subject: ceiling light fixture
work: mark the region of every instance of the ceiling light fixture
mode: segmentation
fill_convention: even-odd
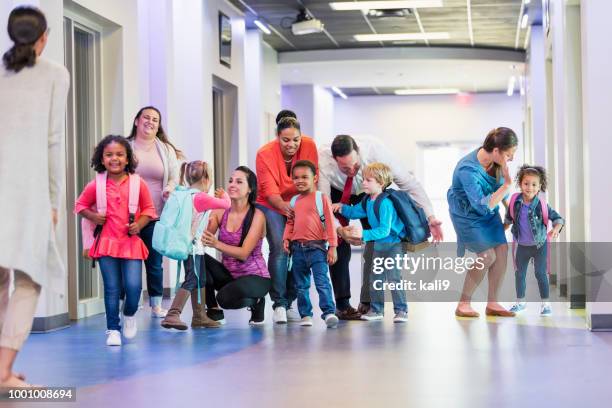
[[[515,76],[511,76],[509,80],[507,92],[508,97],[509,96],[513,96],[514,92],[515,85],[516,81],[516,77]]]
[[[258,20],[255,20],[254,23],[259,29],[267,35],[270,35],[271,33],[271,32],[267,26],[265,24]]]
[[[345,99],[347,99],[347,95],[343,93],[340,89],[334,86],[330,88],[332,89],[332,91],[342,98]]]
[[[438,95],[455,94],[459,94],[460,90],[456,88],[433,88],[431,89],[399,89],[394,91],[395,95]]]
[[[407,33],[385,34],[360,34],[354,35],[354,39],[361,42],[390,41],[399,41],[422,40],[444,40],[450,38],[450,34],[446,32],[440,32],[436,33]]]
[[[382,10],[380,9],[424,8],[443,7],[443,0],[415,0],[407,1],[409,0],[402,1],[396,0],[394,1],[365,1],[355,2],[351,1],[339,2],[334,2],[328,3],[333,10],[341,11],[356,10],[368,10],[373,9]]]
[[[529,15],[526,13],[525,13],[522,18],[521,23],[521,29],[525,29],[527,27]]]

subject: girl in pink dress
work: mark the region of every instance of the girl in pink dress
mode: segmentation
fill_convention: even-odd
[[[106,215],[100,214],[91,208],[96,205],[96,179],[87,184],[75,204],[75,211],[102,228],[89,252],[90,257],[98,260],[104,283],[104,296],[107,324],[107,346],[121,346],[121,340],[119,314],[119,300],[122,289],[125,293],[123,332],[125,338],[130,339],[136,335],[137,329],[135,317],[142,287],[142,261],[148,257],[148,250],[138,235],[151,219],[158,217],[146,183],[141,178],[139,185],[138,208],[132,221],[128,211],[130,177],[138,177],[133,175],[137,164],[128,141],[121,136],[108,135],[96,146],[91,162],[92,166],[97,173],[106,172]]]

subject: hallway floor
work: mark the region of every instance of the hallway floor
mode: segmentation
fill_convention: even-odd
[[[151,319],[148,306],[138,311],[139,332],[135,339],[124,342],[122,347],[106,347],[105,342],[105,315],[99,315],[76,322],[70,328],[51,333],[31,335],[17,361],[16,370],[28,374],[28,380],[34,384],[77,387],[76,403],[64,406],[103,407],[180,407],[194,405],[212,407],[407,407],[495,408],[502,407],[591,407],[608,406],[612,352],[612,333],[593,333],[585,329],[584,311],[569,310],[565,304],[553,303],[553,317],[539,317],[539,304],[533,303],[517,318],[458,319],[453,315],[455,303],[409,303],[409,322],[402,324],[392,323],[392,304],[386,304],[385,322],[341,322],[337,329],[327,329],[319,317],[317,293],[312,288],[311,293],[315,315],[313,327],[301,327],[297,324],[273,325],[271,303],[267,302],[265,327],[253,328],[248,326],[249,311],[226,311],[227,324],[221,328],[179,332],[160,328],[160,319]],[[354,252],[351,262],[353,294],[359,294],[360,253]],[[190,323],[191,307],[187,304],[182,320]],[[474,307],[484,315],[484,303]],[[33,407],[43,407],[46,403],[35,403]],[[64,404],[48,403],[53,408]],[[28,404],[16,403],[17,408]]]
[[[212,406],[241,407],[251,406],[398,407],[412,406],[423,407],[538,407],[602,406],[601,398],[609,387],[609,363],[612,359],[612,333],[592,333],[584,329],[584,320],[580,312],[569,311],[557,304],[552,318],[539,318],[536,304],[517,319],[488,318],[461,320],[452,315],[454,304],[412,304],[407,324],[392,324],[390,309],[385,322],[344,322],[336,329],[327,330],[319,318],[310,329],[294,324],[273,327],[269,313],[264,328],[249,328],[247,311],[226,312],[228,323],[222,329],[180,332],[168,331],[158,326],[159,320],[150,319],[147,308],[139,310],[139,334],[134,340],[116,348],[105,347],[105,321],[102,315],[80,321],[68,329],[46,334],[32,335],[18,361],[17,369],[28,374],[30,382],[52,386],[77,386],[77,406],[187,406],[189,402]]]

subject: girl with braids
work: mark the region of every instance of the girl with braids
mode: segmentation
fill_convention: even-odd
[[[0,70],[0,122],[2,126],[0,138],[0,214],[4,215],[0,232],[0,360],[0,388],[28,387],[23,376],[13,372],[13,365],[18,353],[29,335],[41,289],[45,288],[47,301],[62,302],[66,283],[65,269],[56,245],[54,230],[58,221],[58,211],[61,205],[61,192],[66,168],[63,159],[66,104],[70,80],[68,72],[63,66],[41,57],[49,34],[46,18],[39,9],[32,7],[17,7],[11,11],[7,24],[8,36],[13,43],[11,48],[3,54]],[[11,275],[14,282],[14,291],[10,297]]]
[[[180,180],[181,185],[187,186],[191,189],[202,191],[194,196],[193,203],[192,234],[197,240],[195,261],[198,266],[197,273],[192,256],[185,261],[185,280],[176,294],[172,304],[165,318],[161,323],[162,327],[183,330],[187,330],[187,324],[181,321],[180,315],[188,298],[191,296],[191,301],[193,312],[191,328],[219,328],[221,324],[209,318],[204,308],[206,300],[206,270],[204,264],[204,248],[199,239],[201,237],[195,237],[198,228],[204,217],[208,217],[207,211],[215,209],[229,209],[231,200],[222,188],[217,189],[213,197],[208,194],[211,186],[212,178],[210,167],[206,162],[197,160],[187,163],[183,163],[181,167]],[[200,301],[198,301],[198,289],[200,296]]]
[[[458,162],[453,174],[452,184],[447,194],[451,219],[457,235],[458,256],[464,256],[466,248],[477,255],[480,260],[467,272],[461,298],[454,314],[460,317],[478,317],[479,315],[471,306],[472,294],[488,272],[489,287],[486,315],[513,317],[515,313],[505,310],[497,301],[497,294],[505,272],[508,248],[504,232],[504,227],[499,212],[499,203],[503,201],[508,193],[512,182],[507,163],[513,159],[518,143],[517,135],[510,128],[500,127],[489,132],[482,146],[467,155]]]
[[[131,132],[128,138],[139,163],[137,172],[146,182],[149,187],[157,213],[161,215],[165,201],[179,181],[179,167],[178,160],[183,158],[182,152],[175,147],[169,140],[162,126],[162,119],[160,111],[151,105],[140,109],[136,115]],[[162,306],[163,286],[163,280],[162,255],[155,250],[152,245],[152,238],[155,225],[158,220],[152,220],[142,232],[141,236],[149,251],[149,257],[145,260],[147,289],[152,317],[163,318],[167,312]]]
[[[216,299],[223,309],[240,309],[248,306],[251,311],[250,325],[263,325],[264,319],[265,297],[271,287],[270,275],[261,251],[262,241],[265,236],[265,217],[262,211],[254,207],[257,194],[257,177],[247,166],[240,166],[232,174],[229,180],[227,189],[231,202],[231,207],[226,210],[214,210],[211,215],[208,227],[202,238],[203,244],[222,252],[222,263],[208,255],[204,255],[206,269],[212,279],[212,284],[218,292]],[[214,236],[218,231],[218,237]]]
[[[515,277],[517,301],[510,311],[519,312],[526,308],[525,296],[526,288],[526,272],[529,261],[534,258],[534,269],[542,302],[540,312],[541,316],[548,316],[552,314],[549,301],[548,260],[548,239],[556,239],[564,225],[564,219],[553,209],[546,202],[543,197],[539,197],[539,192],[545,192],[547,187],[547,176],[544,168],[539,166],[523,165],[519,170],[516,181],[521,192],[513,194],[505,219],[506,226],[512,224],[511,230],[515,243],[518,243],[513,258],[515,266]],[[548,233],[548,220],[552,221],[553,229]]]

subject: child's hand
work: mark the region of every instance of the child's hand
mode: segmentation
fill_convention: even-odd
[[[104,225],[106,220],[106,216],[102,214],[100,214],[96,212],[97,213],[93,213],[90,217],[90,221],[91,221],[98,225]]]
[[[342,206],[344,204],[339,203],[335,203],[331,205],[332,212],[336,213],[341,212]]]
[[[504,230],[507,230],[510,226],[510,224],[504,224]]]
[[[127,224],[128,228],[129,235],[137,235],[140,233],[141,229],[141,228],[139,224],[140,223],[134,222],[130,224]]]
[[[214,194],[215,198],[220,198],[224,197],[225,193],[224,189],[220,187],[216,189]]]
[[[286,239],[283,242],[283,246],[284,252],[288,253],[290,252],[289,248],[290,244],[290,240]]]
[[[335,247],[331,247],[328,249],[327,256],[327,261],[329,265],[332,265],[336,263],[337,259],[337,248]]]
[[[171,191],[169,190],[164,190],[162,194],[162,197],[163,201],[167,201],[171,193]]]
[[[559,224],[553,228],[548,234],[549,239],[555,239],[559,237],[560,227],[561,224]]]
[[[218,243],[217,237],[209,231],[205,231],[202,236],[201,241],[203,245],[208,247],[215,248],[216,250],[216,246]]]
[[[362,231],[361,231],[357,229],[353,226],[346,226],[345,231],[347,239],[351,240],[360,241],[362,238]]]

